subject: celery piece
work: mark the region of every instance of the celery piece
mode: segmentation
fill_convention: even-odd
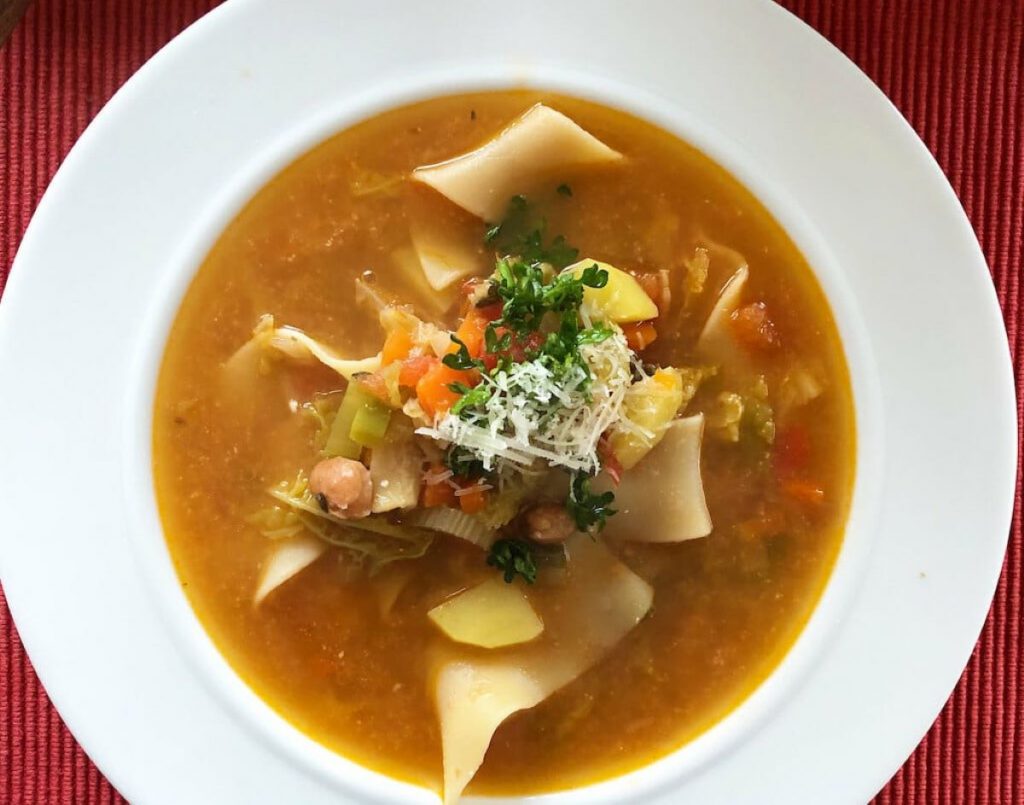
[[[367,447],[377,447],[383,443],[391,417],[391,409],[383,403],[372,397],[355,412],[349,433],[350,439],[357,444]]]
[[[362,446],[351,438],[350,432],[357,413],[367,405],[373,402],[373,398],[355,382],[349,384],[332,424],[330,431],[322,451],[325,456],[330,457],[339,456],[352,459],[358,459],[361,453]]]

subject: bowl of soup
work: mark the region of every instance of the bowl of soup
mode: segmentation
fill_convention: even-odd
[[[152,411],[152,467],[163,531],[179,580],[195,613],[235,672],[280,716],[318,743],[367,768],[438,792],[446,803],[469,794],[523,796],[579,788],[637,770],[680,749],[731,713],[772,674],[811,616],[841,552],[856,471],[856,423],[848,364],[831,306],[804,254],[764,205],[731,172],[672,132],[610,105],[548,91],[511,88],[425,98],[361,119],[306,151],[260,188],[216,238],[188,286],[167,336]]]
[[[450,803],[483,799],[577,803],[868,800],[908,756],[952,690],[980,631],[1004,554],[1015,477],[1013,389],[1002,324],[977,240],[935,162],[883,96],[833,48],[770,2],[655,4],[628,20],[604,6],[527,3],[501,19],[470,4],[408,5],[397,16],[341,0],[237,1],[221,6],[168,46],[112,100],[67,158],[28,229],[0,307],[0,375],[16,379],[19,393],[0,395],[0,561],[5,595],[47,692],[91,758],[128,800],[151,802]]]

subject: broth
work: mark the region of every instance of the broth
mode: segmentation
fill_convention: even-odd
[[[588,102],[546,93],[510,91],[437,98],[384,113],[340,133],[297,160],[259,191],[214,245],[188,290],[169,337],[157,391],[154,426],[154,476],[164,531],[183,587],[202,624],[234,669],[265,701],[299,729],[346,757],[397,778],[438,789],[442,763],[439,729],[428,685],[428,648],[436,633],[423,613],[456,590],[489,575],[478,548],[452,539],[439,539],[422,559],[390,565],[372,579],[352,572],[342,558],[329,553],[257,608],[251,598],[268,541],[248,519],[266,503],[266,489],[315,462],[312,425],[296,425],[295,405],[339,386],[339,377],[323,366],[278,366],[254,379],[239,403],[228,405],[216,394],[222,365],[247,338],[262,313],[302,329],[347,357],[374,354],[383,338],[374,313],[354,300],[353,281],[371,271],[375,288],[427,309],[394,258],[408,248],[410,214],[424,217],[484,249],[482,224],[431,189],[399,180],[417,165],[437,162],[477,146],[538,100],[553,106],[628,158],[615,172],[580,169],[567,178],[572,196],[552,188],[537,199],[549,228],[588,255],[638,273],[669,269],[673,300],[684,299],[685,265],[703,239],[743,253],[751,268],[746,294],[769,310],[782,345],[759,364],[775,411],[775,443],[762,449],[705,436],[702,466],[704,487],[714,529],[709,537],[671,545],[622,544],[617,555],[654,587],[654,609],[602,662],[537,706],[514,715],[499,728],[470,791],[482,794],[530,794],[582,785],[631,770],[671,752],[727,715],[773,670],[799,634],[825,585],[841,544],[853,475],[854,415],[842,348],[826,301],[802,255],[764,208],[729,174],[698,151],[646,122]],[[699,303],[662,329],[644,358],[654,363],[694,364],[693,347],[708,305]],[[794,365],[813,366],[825,390],[819,397],[783,415],[779,392]],[[785,498],[778,468],[796,454],[823,497],[803,506]],[[686,412],[712,411],[727,381],[717,376],[703,385]],[[453,324],[455,309],[440,318]]]

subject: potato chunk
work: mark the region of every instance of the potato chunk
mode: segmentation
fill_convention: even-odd
[[[457,642],[488,648],[496,648],[528,642],[542,633],[544,625],[519,587],[495,578],[457,595],[430,610],[427,615],[448,637]]]
[[[609,264],[585,258],[563,270],[577,277],[581,276],[586,268],[594,265],[608,272],[608,283],[602,288],[592,288],[588,287],[584,289],[584,309],[592,318],[624,323],[644,321],[656,318],[659,313],[657,306],[633,276]]]

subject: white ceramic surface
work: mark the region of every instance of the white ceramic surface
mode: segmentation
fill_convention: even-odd
[[[763,0],[643,3],[524,0],[512,16],[480,2],[358,4],[344,0],[231,0],[169,45],[126,85],[83,136],[47,192],[22,245],[0,307],[0,577],[29,654],[63,717],[101,768],[132,802],[432,802],[433,795],[362,770],[304,738],[260,702],[224,663],[197,623],[176,584],[156,519],[148,464],[153,380],[166,332],[183,289],[212,240],[258,186],[293,157],[356,118],[425,94],[525,83],[580,94],[634,111],[680,133],[729,167],[770,207],[808,256],[832,302],[850,361],[858,410],[858,480],[848,536],[832,580],[808,628],[776,674],[734,714],[698,740],[652,767],[584,791],[550,797],[552,802],[863,802],[893,773],[931,723],[965,664],[986,613],[1005,548],[1013,492],[1015,416],[1007,342],[984,262],[960,206],[928,153],[884,97],[834,49],[787,13]],[[55,455],[75,486],[56,500],[45,482]]]

